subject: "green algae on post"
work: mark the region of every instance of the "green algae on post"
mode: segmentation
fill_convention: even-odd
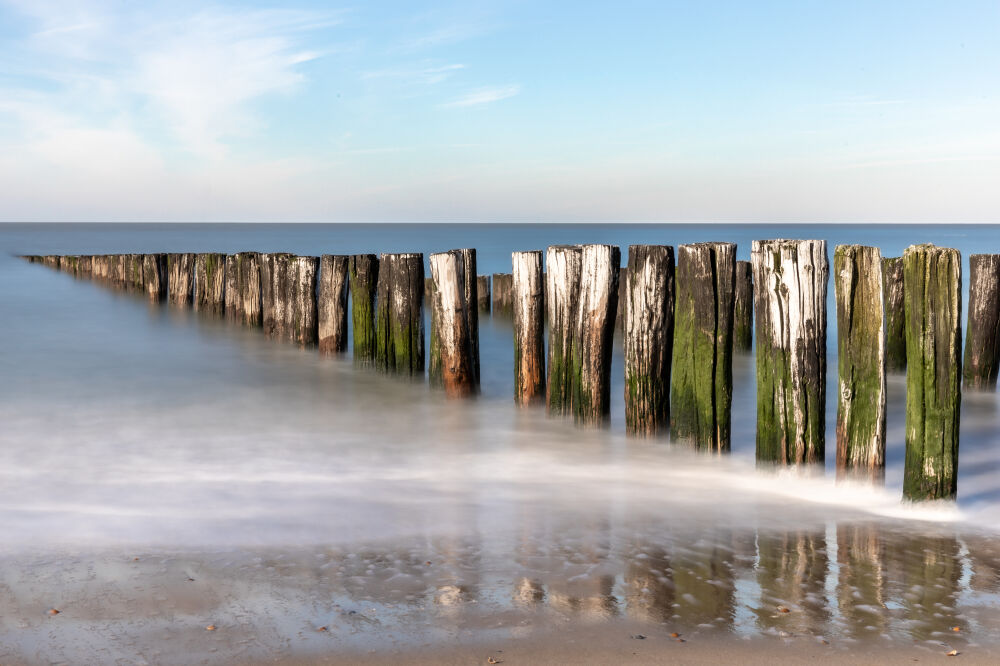
[[[961,329],[961,258],[958,250],[925,244],[911,246],[904,251],[903,260],[907,358],[906,439],[903,491],[904,499],[915,500],[953,499],[956,495],[961,391],[960,385],[961,365],[960,349]]]
[[[224,312],[225,304],[225,273],[224,268],[226,255],[216,253],[200,253],[196,255],[194,272],[195,276],[193,308],[197,311],[202,311],[221,316]]]
[[[494,273],[492,276],[492,315],[511,316],[513,308],[512,301],[512,275],[508,273]]]
[[[970,288],[968,312],[968,323],[966,331],[963,379],[966,388],[995,390],[1000,364],[1000,254],[972,254],[970,258]]]
[[[734,292],[733,343],[734,352],[749,353],[752,349],[753,327],[753,289],[752,268],[749,261],[736,261]]]
[[[678,248],[670,404],[671,440],[691,440],[697,448],[715,451],[730,451],[732,389],[732,349],[735,259],[736,249],[735,243],[713,243],[682,245]]]
[[[193,291],[195,254],[189,253],[172,253],[167,255],[168,279],[168,296],[169,302],[175,305],[190,305]],[[105,279],[112,279],[110,269],[105,267]]]
[[[806,463],[823,465],[825,452],[826,340],[827,325],[826,302],[829,271],[825,240],[788,240],[752,241],[756,350],[757,408],[756,458],[761,463],[793,464]]]
[[[357,254],[350,257],[349,268],[349,280],[353,342],[353,360],[356,365],[365,366],[375,365],[375,308],[376,286],[378,280],[379,266],[377,255],[371,254]]]
[[[624,273],[625,284],[622,295],[625,302],[621,309],[623,316],[623,329],[626,431],[629,435],[654,436],[667,433],[670,421],[670,388],[674,328],[674,247],[663,245],[633,245],[629,247],[628,268]]]
[[[578,246],[549,246],[546,252],[546,292],[544,298],[549,327],[546,397],[547,412],[551,415],[570,415],[573,410],[574,383],[578,370],[574,370],[574,345],[579,306],[582,248]],[[494,298],[497,290],[496,273],[493,277]]]
[[[425,367],[423,312],[424,278],[423,254],[419,253],[381,254],[378,274],[375,321],[375,367],[384,372],[415,376],[423,375]]]
[[[157,302],[165,300],[167,296],[167,255],[162,253],[142,255],[142,267],[145,290],[150,301]]]
[[[836,434],[837,440],[836,470],[838,479],[856,478],[881,483],[884,478],[885,465],[886,391],[883,315],[883,296],[880,252],[878,248],[856,245],[837,245],[834,256],[834,276],[838,339],[838,404]]]
[[[545,399],[544,293],[541,251],[512,252],[513,327],[514,339],[514,402],[519,405],[541,404]]]
[[[491,310],[490,306],[491,302],[490,275],[478,275],[476,279],[477,281],[477,293],[478,311],[483,314],[489,314]]]
[[[225,316],[229,319],[247,326],[258,327],[262,325],[261,262],[261,255],[256,252],[241,252],[226,257],[225,268]]]
[[[906,356],[905,319],[903,289],[903,263],[901,257],[882,258],[883,295],[885,316],[886,366],[887,372],[903,373],[906,369]]]

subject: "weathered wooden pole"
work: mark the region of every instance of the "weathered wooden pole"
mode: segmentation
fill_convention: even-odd
[[[880,483],[884,480],[886,436],[886,386],[883,314],[882,263],[879,248],[856,245],[837,245],[834,256],[834,275],[838,338],[838,392],[836,469],[838,480],[857,479]]]
[[[88,278],[93,277],[93,255],[80,255],[79,274],[88,277]],[[165,286],[165,279],[164,284]]]
[[[580,283],[582,267],[582,248],[578,246],[549,246],[546,252],[546,286],[545,305],[549,326],[546,397],[547,413],[569,415],[573,412],[574,385],[576,374],[574,367],[574,347],[580,297]],[[497,283],[495,273],[493,281],[495,311]]]
[[[477,254],[475,248],[462,248],[457,250],[463,264],[463,289],[466,308],[465,309],[467,324],[466,328],[469,339],[470,353],[472,357],[475,387],[479,388],[480,382],[479,316],[478,304]]]
[[[321,354],[331,355],[346,353],[347,347],[348,271],[350,258],[344,255],[322,255],[320,262],[319,289],[317,306],[318,308],[319,350]]]
[[[670,406],[671,440],[691,440],[697,448],[720,452],[730,451],[735,258],[736,244],[711,242],[682,245],[678,248]]]
[[[293,273],[290,280],[290,284],[292,288],[292,306],[288,328],[291,332],[291,341],[303,346],[317,345],[318,335],[317,287],[320,259],[316,256],[295,256],[292,260],[291,266]]]
[[[423,375],[425,366],[423,311],[424,275],[423,256],[421,253],[381,254],[377,287],[375,327],[375,365],[379,370],[404,375]]]
[[[168,280],[167,267],[167,255],[162,253],[142,255],[143,281],[147,295],[151,301],[158,302],[167,299],[167,284]]]
[[[751,351],[752,347],[753,327],[753,288],[752,267],[749,261],[737,261],[735,270],[734,305],[734,320],[733,343],[734,351],[746,353]]]
[[[119,289],[123,289],[126,288],[126,261],[127,255],[123,254],[112,255],[112,282],[115,287]]]
[[[956,496],[960,414],[961,266],[961,258],[958,250],[925,244],[910,246],[903,254],[907,358],[907,381],[906,450],[903,490],[904,498],[911,500],[951,499]]]
[[[124,256],[125,264],[125,276],[126,290],[137,293],[146,291],[145,284],[144,255],[140,254],[129,254]]]
[[[225,301],[225,316],[229,319],[251,327],[262,326],[262,301],[261,256],[258,252],[241,252],[226,257],[225,266],[225,285],[224,289]]]
[[[574,368],[579,367],[578,378],[574,383],[573,411],[575,423],[582,425],[606,425],[610,415],[610,380],[611,358],[618,298],[618,282],[621,258],[618,246],[604,245],[583,245],[581,258],[580,303],[579,305],[574,346]]]
[[[479,275],[477,278],[477,291],[478,309],[480,313],[490,313],[491,294],[490,285],[490,276],[486,275]]]
[[[279,339],[290,339],[291,335],[285,323],[290,321],[292,288],[291,283],[291,265],[294,255],[287,253],[263,253],[261,258],[262,327],[265,335],[270,338]]]
[[[507,316],[512,316],[512,278],[511,274],[501,273],[494,273],[492,276],[492,313]]]
[[[351,296],[351,313],[353,333],[353,360],[355,364],[367,366],[375,363],[375,300],[379,269],[378,257],[373,254],[358,254],[350,256],[349,269],[349,281]]]
[[[906,372],[906,351],[903,279],[903,262],[901,257],[882,258],[883,297],[885,316],[886,346],[886,368],[888,372]]]
[[[198,253],[195,258],[195,269],[194,300],[193,305],[195,310],[220,315],[224,314],[225,300],[225,255],[216,253]]]
[[[192,296],[194,280],[194,253],[173,253],[167,255],[168,275],[168,297],[170,303],[178,305],[190,305]]]
[[[542,265],[543,261],[541,251],[512,252],[513,327],[514,331],[514,402],[520,405],[542,404],[545,400],[544,292]]]
[[[452,250],[430,255],[429,262],[434,286],[432,291],[431,312],[431,369],[435,371],[431,376],[432,384],[442,387],[449,397],[465,397],[476,393],[476,386],[468,311],[476,309],[475,304],[467,300],[465,267],[466,261],[461,250]]]
[[[964,365],[964,383],[967,388],[992,390],[996,388],[1000,358],[1000,254],[972,254],[970,258],[970,288],[967,326],[965,340]]]
[[[656,436],[667,432],[670,422],[670,385],[674,327],[674,247],[661,245],[631,245],[629,249],[623,311],[623,328],[626,430],[629,435]]]
[[[758,462],[785,464],[809,463],[823,465],[825,452],[826,341],[827,322],[826,301],[829,271],[825,240],[768,240],[752,242],[756,351],[757,393],[757,424],[756,449]]]

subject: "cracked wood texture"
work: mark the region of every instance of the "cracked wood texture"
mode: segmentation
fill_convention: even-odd
[[[349,282],[351,305],[351,315],[353,335],[353,360],[355,364],[363,366],[373,366],[375,362],[375,301],[379,270],[379,264],[377,256],[373,254],[358,254],[350,256],[349,267]]]
[[[629,435],[644,436],[656,436],[668,432],[670,420],[670,388],[674,325],[674,251],[672,246],[658,245],[631,245],[628,252],[628,266],[624,276],[625,287],[622,291],[623,329],[626,431]]]
[[[490,306],[491,302],[490,276],[486,275],[477,275],[477,291],[478,309],[480,313],[488,314],[491,310]]]
[[[262,326],[262,309],[261,254],[256,252],[242,252],[227,256],[225,266],[225,313],[227,318],[247,326],[254,327]]]
[[[381,254],[377,286],[375,325],[375,365],[380,371],[411,376],[422,375],[425,368],[423,311],[424,279],[423,254],[419,253]]]
[[[431,254],[429,260],[433,289],[431,293],[431,360],[429,373],[432,385],[440,386],[451,399],[472,396],[476,391],[476,385],[471,332],[469,328],[469,310],[477,310],[474,301],[468,301],[466,273],[467,255],[460,250],[451,250],[446,252]]]
[[[903,262],[901,257],[882,258],[883,299],[885,315],[886,351],[886,366],[887,372],[906,372],[906,363],[905,315],[904,308],[903,283]]]
[[[492,274],[492,311],[493,315],[512,316],[512,278],[511,274],[499,273]]]
[[[167,272],[167,255],[160,253],[143,255],[143,283],[148,297],[151,301],[158,302],[165,300],[167,296],[168,277]]]
[[[730,450],[732,387],[732,352],[736,244],[712,242],[682,245],[678,248],[670,406],[671,440],[690,440],[700,449],[722,452]]]
[[[320,354],[333,355],[346,353],[347,345],[348,272],[350,258],[345,255],[323,255],[320,259],[319,282],[317,301],[318,325],[318,346]]]
[[[144,262],[142,254],[129,254],[124,256],[125,266],[125,287],[127,291],[137,293],[145,292],[144,273]],[[63,271],[70,267],[68,263],[64,257],[63,264]]]
[[[957,250],[926,244],[911,246],[904,251],[903,259],[907,357],[906,438],[903,497],[910,500],[952,499],[956,496],[961,391],[960,387],[961,293],[961,257]]]
[[[853,479],[883,483],[885,469],[886,415],[885,337],[883,323],[883,296],[880,252],[878,248],[858,245],[839,245],[834,250],[834,277],[838,340],[838,391],[836,468],[838,480]]]
[[[167,255],[168,271],[168,298],[170,303],[177,305],[190,305],[193,292],[195,255],[191,253],[172,253]],[[110,273],[110,265],[107,272]],[[109,273],[108,279],[112,278]]]
[[[970,288],[964,359],[964,381],[966,388],[995,390],[1000,364],[1000,254],[972,254],[970,258]]]
[[[514,402],[519,405],[542,404],[545,400],[544,289],[541,251],[512,252],[513,325],[514,339]]]
[[[544,301],[549,327],[546,396],[547,413],[569,415],[573,412],[574,378],[578,372],[574,370],[574,354],[575,330],[579,310],[582,248],[578,246],[551,246],[546,249],[545,273],[546,289]],[[497,285],[495,273],[493,281],[494,297]]]
[[[198,253],[195,259],[194,310],[220,315],[224,314],[225,300],[225,263],[226,255],[215,253]]]
[[[829,275],[826,242],[821,240],[769,240],[752,242],[756,347],[757,411],[756,454],[758,462],[784,464],[824,464],[825,451],[826,345],[827,323],[826,300]]]
[[[474,383],[477,388],[480,384],[479,318],[478,299],[477,263],[476,249],[472,248],[461,248],[454,251],[459,253],[463,264],[463,288],[466,307],[467,330],[469,338],[470,351],[473,363]]]
[[[733,344],[734,352],[749,353],[752,349],[753,325],[753,288],[752,267],[749,261],[737,261],[735,270]]]
[[[298,256],[286,253],[261,254],[261,280],[262,324],[266,336],[304,346],[316,344],[318,332],[316,300],[316,286],[319,258],[311,256]]]
[[[574,382],[573,411],[575,424],[587,426],[607,426],[610,415],[610,381],[611,359],[617,309],[619,272],[621,257],[619,247],[608,245],[583,245],[581,255],[580,296],[574,346],[574,367],[579,367],[577,378]]]

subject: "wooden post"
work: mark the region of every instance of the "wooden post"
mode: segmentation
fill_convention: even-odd
[[[279,339],[287,339],[291,337],[285,323],[290,321],[292,287],[290,283],[292,255],[288,253],[263,253],[261,258],[262,327],[265,335],[270,338]]]
[[[623,328],[626,430],[629,435],[654,436],[667,432],[670,421],[670,388],[674,325],[674,247],[661,245],[631,245],[629,251],[623,311],[624,319]]]
[[[906,351],[903,279],[903,262],[901,257],[882,258],[883,297],[885,313],[886,347],[886,368],[888,372],[906,372]]]
[[[433,284],[431,307],[431,367],[434,371],[431,383],[443,387],[448,397],[465,397],[475,393],[476,387],[470,335],[468,311],[475,310],[474,302],[467,301],[466,291],[465,258],[459,249],[430,255],[429,260]]]
[[[964,380],[966,388],[995,390],[1000,362],[1000,254],[972,254],[970,258],[970,290],[964,361]]]
[[[165,300],[167,296],[167,255],[160,253],[142,255],[143,280],[148,298],[152,301],[157,302]]]
[[[511,274],[499,273],[492,274],[492,311],[493,315],[497,315],[512,316],[512,278]]]
[[[611,358],[618,298],[618,282],[621,258],[619,247],[610,245],[583,245],[581,263],[580,300],[574,346],[574,368],[579,367],[578,378],[574,383],[573,409],[575,423],[582,425],[606,425],[610,415],[610,380]]]
[[[478,309],[480,313],[488,314],[491,310],[490,305],[491,301],[490,276],[486,275],[479,275],[477,278],[477,291]]]
[[[732,348],[734,303],[735,243],[713,243],[682,245],[678,248],[673,353],[671,376],[670,415],[672,440],[691,440],[697,448],[720,452],[730,451],[732,388]]]
[[[194,310],[219,315],[224,314],[225,300],[225,255],[214,253],[198,253],[195,258]]]
[[[834,262],[835,294],[837,308],[839,391],[836,432],[837,442],[836,468],[838,480],[854,478],[880,483],[884,480],[886,436],[886,388],[883,315],[883,296],[879,248],[856,245],[840,245],[835,248]]]
[[[194,254],[188,253],[179,254],[173,253],[167,255],[168,275],[168,295],[170,303],[178,305],[190,305],[192,296],[194,279]]]
[[[541,251],[512,252],[513,325],[514,331],[514,402],[520,405],[542,404],[545,399],[544,294]]]
[[[480,384],[479,316],[478,304],[477,257],[475,248],[462,248],[457,250],[463,264],[463,286],[465,305],[465,310],[467,322],[466,330],[469,337],[469,346],[473,364],[474,384],[477,391]]]
[[[83,255],[80,257],[79,274],[91,278],[93,275],[93,255]]]
[[[910,246],[903,254],[907,357],[907,381],[906,450],[903,491],[904,498],[911,500],[951,499],[956,496],[960,414],[961,258],[957,250],[925,244]]]
[[[320,264],[318,306],[319,352],[327,355],[342,354],[347,351],[348,266],[350,258],[345,255],[321,255]]]
[[[375,366],[382,371],[405,375],[422,375],[425,367],[423,312],[424,274],[423,255],[419,253],[381,254],[377,288],[377,306],[375,322]]]
[[[291,341],[303,346],[312,346],[317,344],[318,334],[317,291],[317,283],[319,268],[319,257],[313,256],[294,256],[291,263],[292,274],[289,282],[292,289],[292,307],[287,327],[291,334]]]
[[[782,464],[812,463],[823,465],[825,453],[826,335],[827,324],[826,300],[829,271],[825,240],[769,240],[752,242],[756,350],[757,394],[757,424],[756,447],[758,461]]]
[[[616,317],[616,330],[624,328],[624,309],[626,298],[625,291],[627,286],[629,270],[627,266],[619,268],[618,295]]]
[[[225,313],[227,318],[249,327],[258,327],[262,325],[262,301],[261,254],[256,252],[241,252],[226,257],[225,268]]]
[[[125,275],[126,291],[140,293],[146,291],[145,284],[144,255],[140,254],[130,254],[124,255],[125,267]]]
[[[351,296],[351,312],[353,332],[353,359],[355,364],[367,366],[375,363],[375,300],[379,269],[378,258],[373,254],[359,254],[350,256],[349,269],[349,281]]]
[[[549,323],[549,334],[546,395],[547,413],[568,415],[573,413],[574,379],[577,374],[574,370],[574,343],[579,307],[582,264],[582,249],[578,246],[549,246],[546,253],[546,286],[545,306]],[[496,308],[497,275],[493,274],[494,312]]]
[[[126,289],[126,259],[127,255],[121,254],[112,255],[112,282],[115,287],[119,289]]]
[[[734,326],[733,341],[734,351],[746,353],[750,352],[752,348],[753,326],[753,287],[752,268],[750,262],[744,261],[737,261],[735,270],[734,305]]]

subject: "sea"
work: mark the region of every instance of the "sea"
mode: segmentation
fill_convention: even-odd
[[[756,382],[753,354],[736,354],[733,364],[732,453],[706,456],[666,440],[625,437],[621,337],[613,345],[611,422],[606,429],[587,429],[513,403],[513,339],[509,317],[480,316],[481,395],[471,400],[452,401],[420,379],[409,381],[354,367],[351,358],[327,358],[224,320],[125,293],[17,258],[26,254],[280,251],[313,255],[436,251],[475,247],[480,274],[511,271],[511,252],[564,244],[605,243],[620,246],[624,265],[630,244],[737,243],[737,259],[748,260],[752,239],[826,239],[831,263],[836,244],[871,244],[890,257],[919,242],[957,248],[963,259],[963,328],[967,311],[969,254],[1000,252],[1000,226],[941,224],[141,224],[0,224],[0,660],[180,663],[268,659],[491,637],[509,639],[554,627],[638,622],[651,635],[769,637],[777,641],[810,640],[847,650],[858,641],[925,647],[932,654],[1000,645],[1000,412],[997,393],[967,391],[962,395],[958,495],[955,503],[911,504],[901,501],[906,389],[904,375],[888,376],[886,485],[838,484],[834,477],[837,339],[833,283],[828,287],[826,472],[758,470],[754,460]],[[207,624],[229,632],[215,643],[204,638]]]

